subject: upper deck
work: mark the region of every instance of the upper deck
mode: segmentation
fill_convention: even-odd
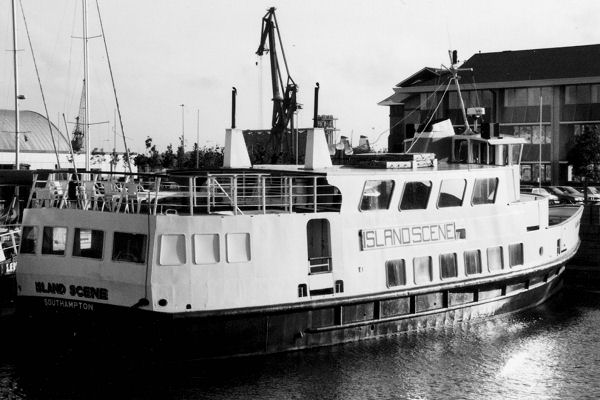
[[[86,173],[51,172],[35,174],[33,186],[28,202],[28,208],[48,208],[71,209],[118,213],[196,215],[236,215],[253,214],[341,212],[342,208],[342,199],[354,203],[354,210],[368,200],[377,204],[385,201],[386,191],[401,186],[406,182],[437,183],[444,179],[462,179],[466,182],[480,177],[511,179],[512,168],[481,165],[448,164],[444,162],[430,167],[415,169],[386,169],[339,166],[308,171],[301,166],[293,165],[261,166],[245,169],[225,169],[209,171],[181,171],[170,174],[130,174],[94,172]],[[514,182],[507,182],[510,189]]]

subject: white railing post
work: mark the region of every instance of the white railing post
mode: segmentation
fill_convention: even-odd
[[[289,213],[292,213],[293,201],[293,179],[292,177],[288,177],[287,179],[288,181],[289,199],[288,205],[289,207]]]
[[[317,194],[317,177],[313,177],[313,193],[314,209],[313,207],[315,214],[317,211],[317,203],[318,199]]]
[[[262,176],[260,177],[261,183],[261,188],[262,206],[263,214],[266,214],[266,201],[267,203],[266,194],[266,176]]]
[[[194,200],[193,181],[194,181],[193,177],[189,177],[188,180],[189,200],[189,209],[190,215],[193,215],[194,204]]]

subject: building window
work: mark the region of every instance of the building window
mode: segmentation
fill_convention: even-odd
[[[160,236],[160,254],[159,261],[160,265],[181,265],[186,263],[186,246],[185,235],[181,234],[165,234]]]
[[[405,261],[402,259],[398,260],[390,260],[386,262],[387,287],[402,286],[406,284],[406,280]]]
[[[468,275],[480,274],[482,272],[481,261],[481,255],[480,250],[474,250],[470,251],[464,251],[465,273]]]
[[[462,206],[466,185],[466,180],[462,179],[451,179],[442,181],[439,198],[438,199],[438,208],[453,207],[457,207]]]
[[[57,255],[64,255],[66,247],[67,227],[44,227],[43,232],[42,250],[42,254]]]
[[[388,180],[385,181],[381,180],[370,180],[365,182],[360,204],[360,211],[366,211],[388,209],[392,195],[394,186],[394,181]]]
[[[73,252],[73,256],[101,259],[102,258],[104,241],[104,232],[99,230],[76,228],[74,233]]]
[[[25,254],[35,254],[37,241],[38,230],[37,226],[23,226],[22,229],[20,249],[19,248],[20,253]]]
[[[548,125],[542,125],[542,134],[540,135],[539,123],[538,125],[519,125],[501,126],[500,131],[502,135],[508,135],[523,138],[529,144],[540,144],[540,140],[542,144],[551,144],[551,127]]]
[[[592,89],[590,85],[569,85],[565,87],[565,96],[564,103],[565,105],[574,104],[587,104],[591,103],[592,97]]]
[[[416,257],[413,259],[414,277],[415,284],[427,284],[433,280],[432,267],[432,261],[430,256],[425,256],[421,257]]]
[[[487,249],[487,259],[488,269],[490,272],[502,270],[503,268],[503,249],[501,245],[496,247],[491,247]]]
[[[472,205],[490,204],[494,204],[495,200],[498,182],[498,178],[483,178],[475,180],[472,199]]]
[[[117,261],[137,263],[145,263],[146,259],[147,243],[147,235],[143,234],[128,233],[122,232],[114,232],[113,245],[112,260]]]
[[[440,268],[440,273],[441,279],[444,279],[457,277],[457,260],[456,253],[450,253],[446,254],[442,254],[439,256]]]
[[[431,191],[432,185],[430,181],[419,181],[415,182],[409,182],[405,183],[399,210],[405,210],[426,209]]]
[[[524,261],[523,256],[523,246],[522,242],[517,244],[513,244],[509,245],[509,263],[510,267],[519,266],[519,265],[523,265]]]
[[[600,103],[600,85],[596,84],[595,85],[591,85],[591,103],[596,104],[596,103]]]
[[[335,283],[335,293],[343,293],[344,291],[344,285],[343,280],[336,280]]]

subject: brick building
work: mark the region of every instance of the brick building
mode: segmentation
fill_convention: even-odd
[[[461,90],[466,107],[485,107],[484,122],[498,122],[501,135],[512,135],[525,138],[528,143],[524,146],[521,170],[523,183],[537,182],[539,174],[539,160],[541,147],[542,171],[542,182],[557,184],[571,179],[566,158],[574,137],[586,129],[600,129],[600,45],[581,46],[486,53],[475,54],[462,64],[461,68],[473,70],[460,72]],[[463,125],[462,117],[455,85],[451,85],[446,96],[442,96],[450,75],[445,69],[426,67],[405,79],[393,88],[395,93],[378,104],[390,107],[390,131],[388,146],[390,151],[401,151],[403,140],[426,122],[441,99],[441,104],[432,118],[450,118],[457,129]],[[542,128],[540,133],[540,99]]]

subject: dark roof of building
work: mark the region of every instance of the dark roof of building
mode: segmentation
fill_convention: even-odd
[[[510,51],[475,54],[464,63],[460,68],[472,68],[473,72],[465,71],[460,72],[461,83],[489,83],[494,82],[503,83],[507,82],[553,80],[596,77],[600,77],[600,44],[591,45]],[[438,85],[440,81],[449,72],[433,68],[425,68],[400,83],[397,87],[431,86]],[[439,73],[439,76],[433,76],[426,80],[413,78],[422,71]]]
[[[24,110],[19,112],[20,132],[21,130],[20,150],[24,152],[54,152],[54,148],[49,131],[48,120],[43,116],[37,112]],[[4,152],[9,151],[15,151],[15,127],[14,110],[0,110],[0,151]],[[51,127],[54,140],[59,152],[69,152],[69,144],[65,138],[55,125],[51,123]]]

